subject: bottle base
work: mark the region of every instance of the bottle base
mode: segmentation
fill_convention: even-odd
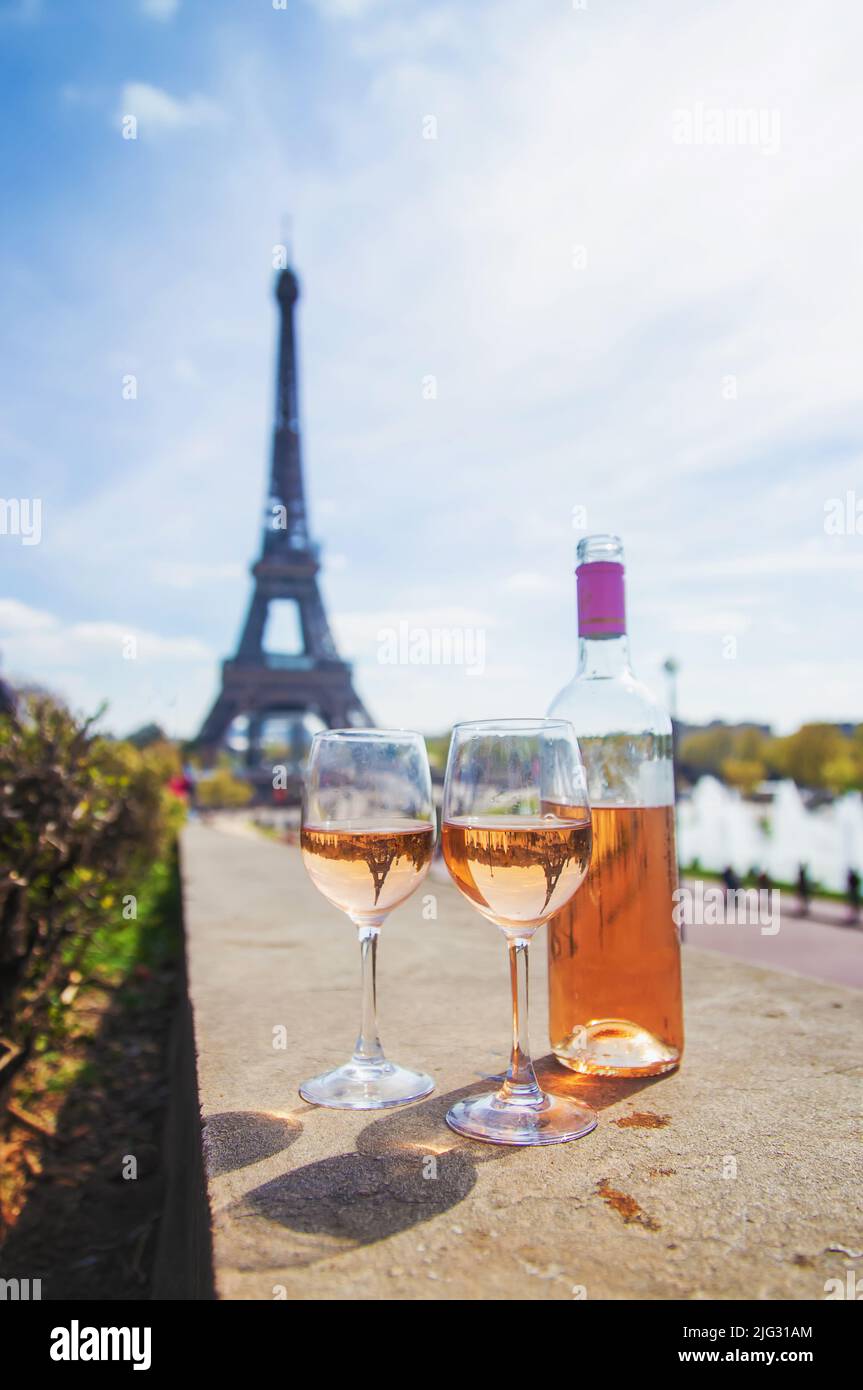
[[[559,1062],[571,1070],[582,1074],[606,1077],[635,1078],[659,1075],[672,1071],[680,1065],[682,1050],[664,1042],[645,1029],[627,1020],[604,1018],[576,1028],[564,1041],[553,1044],[552,1051]]]

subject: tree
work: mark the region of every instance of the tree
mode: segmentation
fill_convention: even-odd
[[[248,783],[237,778],[228,767],[218,766],[210,776],[202,777],[196,784],[195,798],[198,805],[205,809],[236,808],[248,804],[254,792]]]
[[[722,761],[734,755],[734,731],[723,725],[686,735],[681,741],[679,751],[680,761],[689,767],[697,774],[719,775]]]
[[[718,726],[688,734],[681,740],[679,752],[680,762],[696,774],[710,774],[724,778],[723,765],[729,762],[759,763],[763,766],[758,781],[762,778],[766,770],[766,751],[770,740],[761,730],[752,726]]]
[[[828,760],[823,769],[824,785],[831,791],[838,794],[863,788],[863,763],[859,757],[855,757],[852,745],[847,752],[840,753]],[[851,740],[847,741],[851,745]]]
[[[166,736],[160,725],[156,723],[148,723],[127,735],[126,741],[130,743],[136,748],[143,749],[155,743],[161,743],[166,741]]]
[[[766,767],[764,763],[756,759],[748,759],[740,757],[724,758],[720,769],[722,777],[728,784],[737,788],[746,795],[750,795],[764,779],[766,772]]]
[[[800,786],[827,789],[831,785],[825,770],[832,764],[835,771],[846,765],[846,759],[854,757],[854,743],[837,726],[825,723],[810,723],[804,725],[794,733],[783,738],[773,740],[769,752],[770,763],[781,775],[791,778]]]

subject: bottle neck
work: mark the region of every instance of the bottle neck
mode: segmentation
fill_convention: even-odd
[[[576,569],[579,648],[578,676],[597,679],[618,677],[630,671],[628,640],[626,632],[624,579],[624,567],[621,559],[584,560]]]
[[[610,679],[631,673],[628,638],[625,633],[616,636],[603,638],[590,638],[579,635],[577,677],[591,679]]]

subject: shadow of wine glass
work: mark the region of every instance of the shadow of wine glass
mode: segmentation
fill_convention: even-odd
[[[477,1083],[405,1108],[382,1113],[359,1133],[354,1152],[331,1156],[279,1176],[250,1191],[228,1209],[238,1239],[257,1253],[263,1248],[270,1249],[270,1263],[288,1266],[304,1265],[380,1241],[425,1222],[458,1205],[474,1188],[478,1164],[512,1157],[516,1151],[461,1138],[445,1125],[446,1112],[455,1101],[488,1087]]]
[[[357,1151],[382,1157],[399,1155],[426,1164],[427,1169],[432,1170],[432,1159],[438,1157],[452,1164],[468,1162],[473,1170],[478,1165],[514,1154],[517,1149],[473,1140],[458,1134],[446,1125],[446,1114],[456,1101],[497,1088],[498,1078],[485,1076],[468,1085],[441,1095],[434,1095],[421,1104],[387,1114],[374,1121],[358,1134]]]
[[[279,1153],[288,1148],[302,1133],[302,1125],[298,1119],[259,1112],[239,1111],[235,1112],[221,1112],[205,1117],[202,1138],[205,1166],[210,1177],[237,1170]]]
[[[251,1190],[229,1208],[239,1257],[258,1265],[263,1251],[270,1267],[303,1266],[377,1242],[421,1224],[459,1205],[475,1187],[479,1165],[492,1162],[514,1162],[525,1151],[519,1147],[489,1144],[459,1136],[446,1125],[446,1113],[456,1101],[497,1086],[498,1078],[486,1077],[446,1094],[434,1095],[417,1104],[378,1113],[359,1133],[352,1152],[329,1156],[279,1176]],[[563,1070],[551,1053],[535,1063],[540,1084],[554,1094],[576,1098],[601,1111],[660,1081],[663,1077],[612,1079],[584,1076]]]

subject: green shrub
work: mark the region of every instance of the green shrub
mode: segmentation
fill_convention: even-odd
[[[142,749],[94,734],[91,721],[81,722],[50,697],[34,696],[23,701],[16,717],[0,717],[0,1033],[26,1048],[40,1019],[57,1009],[57,996],[69,971],[84,959],[89,939],[108,922],[124,923],[124,903],[154,860],[164,852],[184,813],[181,802],[165,790],[166,778],[180,766],[176,751],[164,740]]]

